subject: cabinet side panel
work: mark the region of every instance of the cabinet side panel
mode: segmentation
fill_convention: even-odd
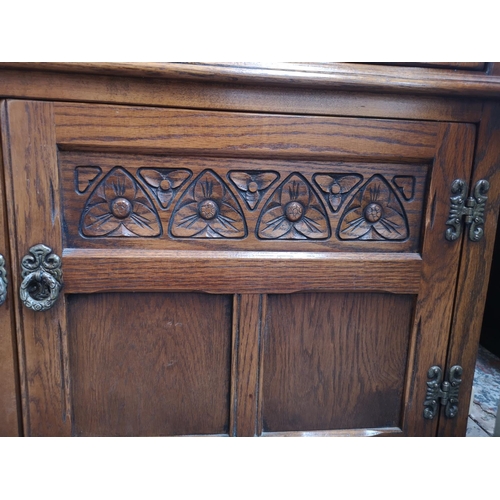
[[[345,293],[323,294],[312,293],[292,295],[270,295],[268,299],[263,368],[263,427],[265,432],[322,430],[391,427],[399,427],[411,321],[414,302],[414,296],[370,293]]]
[[[68,299],[70,352],[74,415],[74,436],[146,436],[204,434],[227,434],[229,430],[229,400],[232,297],[228,295],[147,293],[143,294],[123,293],[113,294],[70,295]]]

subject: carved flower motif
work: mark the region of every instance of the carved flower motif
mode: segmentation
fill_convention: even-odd
[[[247,235],[246,226],[238,202],[221,179],[214,173],[210,171],[205,171],[189,186],[176,205],[170,225],[171,234],[176,237],[217,238],[241,238]]]
[[[273,194],[263,210],[258,229],[258,236],[265,239],[324,239],[330,237],[330,229],[325,211],[322,203],[306,181],[298,174],[291,174]]]
[[[170,205],[178,190],[191,174],[188,170],[150,169],[141,169],[140,174],[158,200],[158,201],[163,209],[167,209]]]
[[[85,236],[147,236],[159,236],[161,231],[158,216],[150,200],[144,191],[137,183],[132,176],[120,167],[115,167],[99,184],[89,198],[82,214],[82,231]]]
[[[404,210],[394,191],[381,176],[376,175],[371,178],[358,192],[346,209],[340,224],[339,238],[346,240],[352,239],[371,240],[402,240],[408,238],[408,228]]]
[[[236,187],[250,210],[254,210],[255,209],[265,193],[278,177],[277,172],[266,171],[262,172],[254,171],[234,171],[229,173],[229,177]]]

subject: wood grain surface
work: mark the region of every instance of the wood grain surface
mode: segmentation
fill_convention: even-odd
[[[74,415],[73,434],[77,436],[150,436],[196,434],[227,434],[229,430],[229,401],[232,304],[231,296],[213,296],[202,294],[122,294],[71,295],[68,299],[68,308]]]
[[[312,159],[335,159],[355,158],[359,161],[367,158],[381,160],[395,158],[412,161],[427,160],[433,157],[436,145],[438,125],[433,122],[420,122],[301,116],[254,114],[114,106],[54,103],[57,145],[62,149],[112,150],[155,153],[171,153],[204,155]]]
[[[458,416],[452,419],[446,418],[443,411],[440,418],[439,435],[448,436],[465,436],[468,412],[476,359],[491,266],[500,204],[500,104],[494,103],[485,106],[484,115],[479,127],[477,149],[472,176],[469,184],[471,192],[476,182],[485,178],[490,184],[485,213],[484,236],[479,242],[473,242],[466,236],[463,240],[463,247],[458,280],[458,291],[455,303],[451,337],[447,360],[447,369],[459,364],[464,370],[459,395]]]
[[[257,435],[258,431],[259,387],[259,379],[261,340],[261,332],[265,315],[266,296],[255,294],[234,295],[233,318],[233,359],[232,382],[233,386],[232,395],[233,415],[231,425],[232,435],[249,437]]]
[[[22,434],[22,424],[19,391],[19,384],[17,354],[14,318],[14,308],[12,278],[12,273],[7,222],[7,212],[4,188],[3,151],[1,140],[0,141],[0,254],[4,259],[8,282],[5,302],[0,307],[0,437],[15,436]],[[0,100],[0,109],[4,108],[5,103]],[[0,138],[2,138],[2,126],[0,122]]]
[[[405,433],[416,436],[431,436],[437,433],[438,417],[431,420],[423,418],[424,405],[427,387],[427,373],[430,367],[436,365],[444,368],[449,338],[461,248],[460,239],[452,242],[445,240],[446,222],[449,217],[450,207],[451,185],[456,178],[468,179],[471,173],[475,132],[475,126],[470,124],[442,124],[440,136],[440,145],[436,153],[429,190],[429,201],[426,212],[422,254],[423,264],[421,284],[415,311],[410,356],[410,371],[412,375],[407,378],[406,409],[402,428]]]
[[[475,98],[379,93],[346,92],[335,89],[319,88],[314,89],[231,83],[203,82],[139,77],[128,77],[35,71],[28,69],[24,71],[0,69],[0,97],[72,102],[71,101],[167,107],[294,114],[350,116],[470,122],[479,122],[482,105],[480,99]]]
[[[399,427],[410,329],[414,302],[414,297],[382,294],[335,294],[269,295],[268,300],[263,359],[263,428],[265,432]]]
[[[408,68],[347,63],[229,63],[123,63],[1,63],[4,68],[23,68],[87,74],[97,74],[134,76],[230,83],[281,85],[290,87],[331,88],[378,92],[413,93],[423,93],[447,95],[487,96],[492,97],[500,95],[500,78],[488,76],[479,72],[448,70],[429,68]]]
[[[409,294],[419,292],[423,262],[419,254],[351,253],[252,252],[147,251],[133,250],[64,250],[63,261],[66,293],[92,293],[106,291],[200,291],[215,293],[289,293],[314,290],[329,291],[339,290],[348,291],[362,290]]]
[[[59,197],[59,181],[55,143],[53,106],[49,103],[14,101],[9,101],[2,114],[2,126],[6,136],[4,147],[8,152],[6,164],[6,182],[9,194],[7,198],[8,206],[9,226],[16,229],[15,237],[10,239],[13,269],[19,270],[21,259],[33,245],[42,243],[50,247],[58,255],[62,255],[62,226]],[[52,309],[43,313],[37,313],[26,309],[15,294],[17,336],[19,340],[21,388],[22,392],[24,429],[26,436],[48,435],[52,436],[69,435],[71,427],[66,330],[65,299],[63,294]],[[20,283],[20,271],[12,275],[14,289],[18,291]]]

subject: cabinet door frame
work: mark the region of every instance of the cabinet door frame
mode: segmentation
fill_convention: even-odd
[[[349,258],[344,254],[324,252],[320,254],[284,252],[264,256],[258,252],[234,252],[230,261],[235,270],[235,277],[230,286],[221,283],[218,274],[225,257],[224,252],[207,252],[198,258],[191,252],[170,252],[168,262],[186,274],[170,285],[172,291],[194,290],[188,270],[198,262],[205,264],[197,277],[202,292],[235,294],[233,337],[232,409],[230,427],[235,435],[261,434],[259,399],[262,385],[261,326],[252,317],[261,315],[266,303],[258,294],[307,290],[322,291],[386,291],[419,295],[410,337],[408,372],[404,389],[404,408],[401,429],[380,429],[376,434],[436,435],[439,419],[427,420],[423,418],[427,371],[432,364],[444,365],[448,345],[460,252],[460,241],[447,242],[444,236],[449,212],[450,187],[454,178],[469,178],[472,161],[475,127],[471,124],[423,122],[383,121],[394,132],[396,128],[421,129],[420,142],[397,141],[376,120],[205,112],[25,101],[10,101],[2,109],[2,121],[7,127],[7,184],[13,196],[8,198],[10,223],[16,228],[16,238],[12,240],[13,267],[18,270],[21,258],[33,244],[44,243],[63,258],[66,293],[126,290],[122,284],[118,289],[113,278],[141,257],[136,250],[125,250],[120,254],[106,255],[99,250],[63,248],[63,227],[60,198],[61,186],[57,149],[87,151],[133,151],[156,154],[172,152],[229,156],[237,145],[222,126],[238,126],[239,121],[264,130],[294,130],[297,134],[283,135],[287,147],[278,149],[267,134],[259,135],[240,155],[255,158],[355,159],[361,150],[365,158],[378,160],[402,158],[408,161],[433,161],[423,222],[421,254],[372,253]],[[71,435],[71,388],[65,296],[63,292],[56,305],[43,313],[27,311],[16,297],[17,332],[26,365],[21,367],[23,415],[27,435]],[[340,146],[329,140],[329,129],[335,136],[345,123],[355,123],[367,126],[366,140],[345,136]],[[129,273],[133,290],[156,291],[165,287]],[[129,120],[142,119],[149,127],[120,127],[115,120],[117,115]],[[199,137],[199,128],[193,132],[183,121],[186,116],[198,120],[207,137]],[[155,266],[154,251],[148,264],[161,280],[172,268]],[[177,134],[158,134],[151,138],[151,123],[159,130],[175,126]],[[105,265],[106,271],[89,280],[87,270],[90,263],[96,269]],[[326,431],[327,435],[348,434],[367,435],[368,430]],[[259,264],[270,273],[264,280],[251,270]],[[301,273],[290,289],[290,280],[283,280],[283,269],[288,277]],[[390,269],[395,279],[374,279]],[[352,275],[358,273],[362,283],[352,284]],[[168,250],[156,257],[164,263]],[[13,280],[15,288],[20,288],[17,272]],[[27,182],[37,189],[29,191]]]

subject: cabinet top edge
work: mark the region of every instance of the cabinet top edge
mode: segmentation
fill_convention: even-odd
[[[271,85],[285,87],[297,87],[363,91],[372,92],[389,92],[440,95],[496,98],[500,98],[500,76],[481,71],[475,71],[414,67],[391,66],[351,63],[253,63],[249,62],[221,63],[183,63],[137,62],[123,63],[110,62],[102,63],[61,62],[11,63],[1,62],[0,67],[0,75],[2,69],[13,69],[27,71],[42,71],[96,75],[106,75],[214,82],[233,84]]]

